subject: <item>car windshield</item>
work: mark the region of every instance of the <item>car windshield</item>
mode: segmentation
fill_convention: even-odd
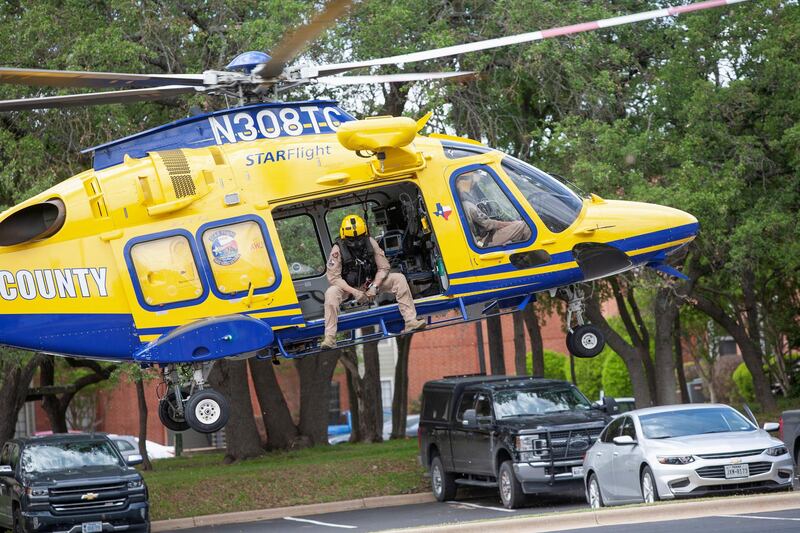
[[[734,409],[727,407],[719,407],[717,408],[710,408],[690,409],[644,415],[639,417],[644,436],[650,439],[662,439],[694,435],[748,431],[755,431],[756,429],[752,424]]]
[[[92,466],[123,466],[120,458],[110,442],[104,441],[91,441],[89,442],[50,443],[26,446],[21,458],[23,471],[27,473],[42,473],[76,469]]]
[[[566,388],[564,389],[534,390],[504,390],[497,392],[494,396],[494,407],[497,418],[503,418],[544,415],[554,413],[577,410],[590,410],[591,406],[588,400],[575,388]]]

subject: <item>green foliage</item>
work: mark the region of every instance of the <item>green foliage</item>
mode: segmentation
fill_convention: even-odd
[[[608,348],[606,348],[610,353],[606,354],[602,369],[602,376],[601,381],[603,390],[605,395],[613,397],[633,397],[633,390],[629,374],[623,359]]]
[[[566,375],[564,371],[564,360],[568,358],[562,353],[550,350],[544,350],[544,377],[548,379],[564,380],[566,379]],[[529,351],[527,355],[527,361],[526,366],[528,374],[532,374],[532,355]]]
[[[743,361],[736,369],[733,374],[733,380],[736,385],[739,396],[744,400],[748,402],[755,402],[755,397],[753,379],[751,373]]]
[[[590,400],[595,400],[599,399],[599,394],[602,387],[602,372],[606,353],[602,352],[598,356],[589,359],[583,358],[574,358],[575,364],[575,370],[577,386]],[[564,359],[564,373],[568,381],[573,381],[569,356]]]

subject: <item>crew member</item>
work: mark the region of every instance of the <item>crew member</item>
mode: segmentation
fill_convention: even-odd
[[[400,313],[405,321],[404,333],[422,329],[426,326],[426,321],[417,319],[412,296],[406,279],[401,273],[391,273],[389,263],[383,251],[375,240],[368,235],[366,223],[360,216],[352,214],[343,217],[338,238],[331,250],[327,265],[327,278],[331,285],[326,292],[324,301],[325,333],[319,348],[328,349],[335,347],[339,308],[342,302],[351,297],[358,303],[372,302],[379,293],[390,292],[395,296]]]
[[[474,174],[470,172],[458,177],[456,183],[462,206],[472,233],[479,247],[503,246],[509,243],[527,241],[531,235],[531,230],[524,220],[506,221],[492,219],[477,206],[477,202],[472,193],[476,178]]]

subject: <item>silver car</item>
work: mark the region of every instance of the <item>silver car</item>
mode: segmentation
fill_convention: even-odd
[[[587,451],[584,461],[584,478],[587,501],[594,509],[605,505],[641,502],[653,502],[657,500],[734,491],[792,490],[794,467],[792,459],[783,443],[755,425],[733,408],[718,404],[688,404],[640,409],[626,413],[608,424],[592,447]],[[776,424],[767,424],[764,428],[775,429]]]

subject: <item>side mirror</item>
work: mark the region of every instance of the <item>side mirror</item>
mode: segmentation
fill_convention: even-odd
[[[464,412],[464,415],[462,425],[466,427],[473,427],[477,426],[477,418],[475,409],[469,409]]]
[[[9,465],[0,465],[0,476],[13,476],[13,470],[11,466]]]
[[[603,398],[603,409],[606,413],[610,415],[615,414],[620,410],[616,401],[613,397],[605,396]]]
[[[763,429],[768,432],[773,432],[777,431],[781,428],[780,427],[779,423],[772,422],[768,422],[763,424]]]
[[[619,445],[635,445],[636,441],[631,437],[627,435],[622,435],[624,436],[618,436],[613,438],[613,440],[614,444]]]
[[[126,464],[129,466],[134,466],[143,463],[143,457],[138,454],[134,454],[129,456],[126,460]]]

